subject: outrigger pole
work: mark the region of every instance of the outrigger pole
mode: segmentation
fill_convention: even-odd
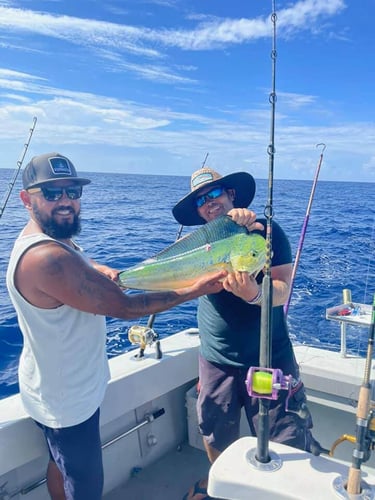
[[[35,116],[33,119],[33,123],[30,129],[28,138],[25,144],[19,160],[17,162],[17,167],[14,173],[12,180],[8,185],[8,189],[4,197],[4,199],[0,208],[0,219],[4,212],[5,208],[10,196],[16,181],[23,162],[25,156],[29,145],[31,140],[32,135],[34,131],[37,119]]]
[[[318,164],[316,170],[308,204],[300,237],[293,267],[289,294],[288,299],[284,307],[284,312],[287,316],[293,290],[294,282],[303,246],[311,209],[312,204],[319,175],[321,166],[323,159],[323,154],[325,150],[326,146],[324,143],[319,143],[315,147],[323,146]]]
[[[272,89],[269,98],[271,105],[271,114],[270,143],[268,147],[269,163],[268,192],[268,198],[264,213],[267,221],[266,228],[266,260],[264,270],[264,277],[262,283],[262,293],[263,299],[261,307],[260,357],[259,358],[260,367],[267,368],[271,367],[272,324],[272,296],[273,290],[271,274],[272,258],[272,230],[273,208],[273,180],[275,145],[275,116],[276,94],[276,59],[277,55],[276,48],[276,24],[277,18],[275,10],[275,0],[272,0],[272,13],[271,18],[273,25],[273,38],[271,55],[272,63]],[[259,409],[258,432],[256,459],[262,463],[266,463],[270,461],[269,450],[269,409],[270,403],[269,399],[259,398]]]

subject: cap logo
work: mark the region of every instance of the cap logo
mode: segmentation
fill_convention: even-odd
[[[69,162],[64,158],[54,157],[48,159],[50,165],[53,173],[56,175],[73,176],[74,176],[74,173],[73,173]]]
[[[198,174],[191,182],[193,188],[195,188],[200,185],[204,183],[210,182],[214,180],[214,178],[212,174],[210,173],[200,173],[202,174]]]

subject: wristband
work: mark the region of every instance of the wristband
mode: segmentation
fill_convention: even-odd
[[[262,300],[262,288],[261,286],[258,292],[255,297],[251,300],[246,302],[251,305],[257,305],[261,304]]]

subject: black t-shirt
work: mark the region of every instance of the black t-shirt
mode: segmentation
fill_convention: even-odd
[[[198,309],[198,323],[201,339],[201,355],[210,362],[241,367],[258,366],[259,362],[261,307],[254,305],[250,305],[240,298],[229,292],[223,291],[219,293],[200,297]],[[286,371],[291,369],[294,357],[286,323],[283,306],[277,306],[272,308],[272,366]],[[290,244],[284,232],[277,223],[272,222],[272,266],[276,266],[291,263],[292,259]],[[258,284],[262,281],[264,273],[260,272],[257,278]],[[263,218],[257,220],[266,227],[266,222]]]

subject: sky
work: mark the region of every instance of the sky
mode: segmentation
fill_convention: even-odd
[[[375,153],[374,94],[375,60],[373,56],[375,0],[275,0],[174,0],[0,0],[0,168],[16,169],[24,153],[24,166],[34,155],[54,151],[69,156],[79,172],[90,171],[188,176],[204,164],[224,174],[244,170],[259,178],[268,179],[271,165],[275,179],[313,179],[321,159],[320,180],[375,182]],[[25,147],[35,116],[37,120],[29,145]],[[275,154],[271,163],[268,153],[273,138]],[[274,4],[277,22],[271,21]],[[276,95],[273,107],[271,94],[274,89]]]

